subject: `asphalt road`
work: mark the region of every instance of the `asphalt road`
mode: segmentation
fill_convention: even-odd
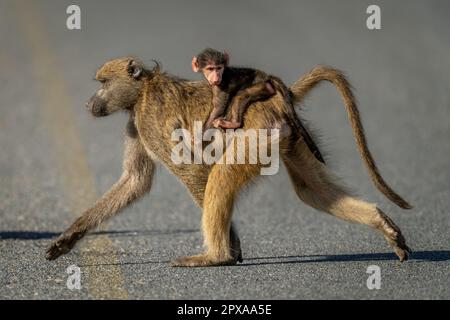
[[[75,1],[81,8],[81,30],[67,30],[66,25],[66,7],[74,1],[37,1],[29,2],[0,0],[0,299],[70,299],[103,298],[158,299],[450,299],[450,166],[450,89],[448,79],[450,72],[450,3],[446,1],[380,1],[382,29],[373,31],[366,29],[366,8],[372,1],[246,1],[236,5],[222,1]],[[334,172],[364,199],[377,203],[401,228],[414,253],[410,261],[400,264],[382,237],[368,228],[344,222],[308,207],[296,198],[283,167],[277,175],[263,179],[243,196],[236,208],[234,218],[241,235],[244,262],[238,266],[189,269],[171,268],[167,262],[178,256],[201,251],[200,212],[180,182],[160,165],[151,193],[84,240],[70,253],[51,263],[44,259],[45,250],[52,240],[120,177],[126,115],[120,114],[97,120],[84,110],[84,103],[98,86],[92,79],[96,68],[109,58],[132,54],[145,60],[158,59],[167,71],[186,78],[199,79],[190,70],[190,57],[206,46],[228,49],[235,64],[254,66],[280,76],[289,85],[316,64],[328,64],[346,71],[356,92],[370,147],[386,180],[415,207],[405,212],[390,203],[373,187],[359,157],[340,98],[332,86],[324,85],[314,91],[306,101],[302,114],[320,134],[322,147]],[[69,290],[66,285],[69,265],[81,267],[81,290]],[[369,265],[378,265],[381,271],[381,289],[369,290],[366,285]]]

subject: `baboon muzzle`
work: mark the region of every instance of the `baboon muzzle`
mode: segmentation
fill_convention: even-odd
[[[94,95],[89,100],[85,105],[86,108],[95,116],[99,117],[108,115],[106,108],[106,102],[105,100]]]

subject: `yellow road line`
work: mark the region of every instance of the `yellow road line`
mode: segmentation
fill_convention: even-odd
[[[73,215],[78,215],[89,206],[93,204],[97,197],[97,192],[93,176],[89,169],[85,154],[75,122],[75,117],[70,108],[70,100],[61,70],[58,66],[57,60],[51,50],[51,43],[47,35],[46,29],[42,19],[32,1],[17,1],[17,11],[20,24],[24,35],[30,46],[30,51],[36,80],[33,83],[43,83],[38,88],[42,93],[41,115],[48,129],[58,166],[58,172],[63,184],[66,199]],[[81,260],[84,265],[92,265],[86,270],[82,270],[83,274],[87,279],[87,288],[90,295],[95,299],[128,299],[128,294],[124,287],[124,279],[112,242],[105,234],[98,237],[87,239],[80,243],[81,247]],[[61,25],[62,29],[66,25]]]

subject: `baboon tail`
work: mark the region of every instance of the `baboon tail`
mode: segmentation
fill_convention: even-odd
[[[411,205],[389,187],[382,177],[368,148],[358,109],[349,83],[345,76],[341,71],[325,66],[317,66],[312,70],[297,81],[291,87],[293,103],[297,104],[301,102],[307,93],[322,81],[328,81],[334,84],[341,95],[343,99],[361,157],[367,168],[374,184],[386,197],[403,209],[412,209]]]
[[[292,118],[296,120],[296,125],[305,142],[312,153],[316,158],[316,159],[325,164],[325,161],[318,147],[314,141],[306,128],[301,121],[297,116],[295,112],[294,105],[293,96],[288,87],[284,84],[282,80],[274,76],[270,76],[270,82],[277,92],[280,92],[285,98],[289,100],[290,107],[288,111]]]

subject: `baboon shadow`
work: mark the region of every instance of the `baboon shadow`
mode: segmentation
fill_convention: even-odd
[[[285,256],[259,257],[247,258],[244,256],[244,263],[239,263],[235,266],[230,266],[227,268],[238,267],[245,267],[269,265],[276,265],[304,263],[335,262],[354,262],[377,261],[399,261],[396,255],[392,253],[362,253],[360,254],[319,255],[297,256]],[[448,250],[434,251],[419,251],[415,252],[411,255],[410,260],[416,262],[431,262],[450,261],[450,251]],[[82,267],[93,267],[117,265],[123,266],[128,265],[164,264],[170,263],[170,260],[158,260],[148,261],[134,261],[106,264],[97,264],[85,265]],[[250,262],[255,260],[276,260],[274,261]]]
[[[332,255],[317,255],[295,256],[282,256],[262,257],[244,258],[244,262],[237,265],[244,267],[248,266],[285,264],[331,262],[354,262],[377,261],[398,261],[397,256],[393,253],[371,253],[369,254],[354,254]],[[434,250],[432,251],[417,251],[412,253],[410,260],[421,262],[435,262],[450,261],[450,250]],[[275,261],[251,262],[255,260],[277,260]],[[248,263],[245,261],[251,261]]]
[[[178,230],[109,230],[111,231],[106,230],[90,232],[86,236],[91,236],[106,235],[110,237],[133,236],[161,235],[179,234],[190,233],[194,233],[200,231],[197,229],[182,229]],[[33,231],[0,231],[0,240],[34,240],[51,239],[59,236],[61,232]]]
[[[252,257],[244,257],[244,262],[236,265],[242,267],[264,265],[272,265],[295,264],[309,263],[332,262],[354,262],[377,261],[397,261],[398,259],[394,253],[371,253],[367,254],[351,254],[329,255],[282,256]],[[200,231],[197,229],[176,229],[174,230],[105,230],[90,232],[87,236],[91,236],[106,235],[110,237],[141,236],[156,235],[165,235],[195,233]],[[62,232],[36,231],[0,231],[0,240],[34,240],[51,239],[59,236]],[[428,251],[414,251],[409,259],[416,262],[437,262],[450,261],[450,250],[432,250]],[[135,264],[150,264],[167,263],[170,261],[144,261],[140,262],[125,262],[119,263],[120,265]]]
[[[244,262],[231,267],[243,267],[269,265],[297,264],[306,263],[346,262],[384,261],[399,261],[396,255],[392,253],[372,253],[370,254],[359,254],[337,255],[318,255],[296,256],[282,256],[260,257],[253,257],[247,258],[244,256]],[[411,255],[410,260],[416,262],[435,262],[450,261],[450,251],[444,250],[439,251],[419,251],[415,252]],[[118,265],[136,265],[159,264],[167,264],[171,262],[168,260],[158,260],[148,261],[134,261],[106,264],[98,264],[84,265],[84,267],[92,267]],[[274,261],[250,262],[254,260],[276,260]]]

